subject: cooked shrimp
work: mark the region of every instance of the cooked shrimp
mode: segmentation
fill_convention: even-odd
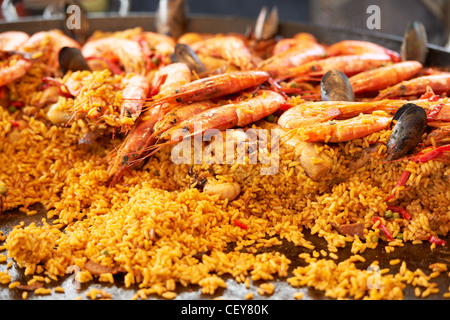
[[[34,34],[29,38],[27,34],[12,32],[8,32],[2,33],[3,37],[0,37],[2,42],[2,50],[10,49],[29,54],[35,59],[42,61],[47,64],[47,69],[50,75],[59,74],[59,66],[58,55],[61,48],[65,46],[75,47],[79,47],[78,43],[72,39],[66,36],[62,32],[55,30],[44,32],[39,32]],[[33,65],[33,61],[25,58],[19,54],[14,54],[10,55],[5,53],[5,60],[2,61],[2,65],[0,69],[0,86],[5,85],[24,76]],[[7,44],[8,38],[18,35],[18,40],[12,40]]]
[[[258,65],[258,69],[267,72],[276,80],[282,80],[288,78],[291,69],[304,64],[310,61],[321,59],[327,54],[323,46],[313,41],[301,41],[287,50],[276,54],[269,58],[263,61]]]
[[[171,63],[170,55],[174,52],[176,41],[171,37],[166,35],[160,34],[153,32],[142,32],[131,39],[139,43],[147,60],[147,69],[151,70]]]
[[[260,85],[269,79],[269,74],[262,71],[240,71],[238,72],[234,72],[212,76],[194,81],[182,86],[168,94],[163,95],[159,94],[153,97],[154,102],[167,104],[162,108],[165,110],[172,108],[173,104],[200,101],[223,96],[241,91],[253,87]]]
[[[117,181],[122,175],[125,170],[132,167],[144,159],[155,139],[153,134],[154,126],[165,114],[159,104],[152,104],[144,111],[135,123],[128,135],[117,151],[112,153],[108,156],[110,165],[108,171],[113,178],[113,183]],[[189,68],[184,63],[175,63],[159,69],[160,73],[157,77],[161,80],[154,80],[157,82],[150,85],[155,94],[159,92],[162,96],[175,90],[179,87],[190,82],[191,76]]]
[[[393,62],[397,62],[401,61],[400,55],[396,52],[386,48],[374,43],[366,41],[354,40],[344,40],[334,44],[330,46],[326,49],[328,56],[353,55],[363,55],[367,54],[374,55],[387,55]]]
[[[365,135],[364,132],[368,134],[378,131],[389,125],[389,121],[400,107],[407,103],[413,103],[424,109],[428,116],[428,121],[445,122],[450,122],[450,104],[443,99],[433,102],[423,99],[411,101],[403,100],[391,100],[387,99],[383,100],[370,102],[348,102],[340,101],[334,102],[330,101],[306,102],[298,105],[288,110],[279,117],[278,124],[285,128],[299,130],[294,132],[302,134],[302,138],[306,141],[319,141],[338,142],[351,140]],[[429,122],[431,126],[434,122]]]
[[[204,111],[218,106],[219,105],[210,101],[202,101],[200,102],[196,102],[179,107],[168,113],[159,121],[154,125],[154,136],[157,137],[169,129],[173,126],[191,117]]]
[[[419,77],[404,81],[380,91],[379,95],[374,100],[378,100],[391,98],[398,97],[404,97],[414,95],[419,95],[424,93],[427,91],[427,87],[431,88],[434,92],[439,93],[450,93],[450,73],[441,73],[432,75]]]
[[[161,68],[156,72],[156,73],[152,81],[150,90],[149,95],[151,97],[158,94],[158,97],[163,97],[175,91],[182,86],[188,84],[191,78],[191,72],[189,68],[186,64],[182,63],[174,63]]]
[[[25,59],[19,55],[15,54],[5,59],[0,62],[0,87],[12,82],[20,78],[26,74],[28,70],[32,67],[32,61]]]
[[[8,31],[0,33],[0,49],[5,51],[18,50],[30,37],[27,33],[19,31]]]
[[[102,38],[88,41],[83,47],[81,51],[84,57],[88,60],[93,60],[98,59],[106,61],[111,64],[119,63],[126,73],[145,74],[147,70],[146,71],[147,60],[141,47],[137,41],[112,37]],[[113,69],[110,65],[109,69]],[[115,70],[110,70],[116,72]]]
[[[191,45],[194,43],[210,38],[214,36],[213,34],[205,33],[187,32],[178,38],[178,43],[186,44],[190,46]]]
[[[310,42],[317,43],[317,40],[312,34],[304,32],[301,32],[296,34],[291,38],[287,38],[279,40],[275,45],[273,51],[273,55],[276,55],[288,50],[291,48],[302,44],[302,42]]]
[[[108,169],[109,174],[112,178],[112,183],[117,182],[122,176],[125,170],[132,167],[144,159],[149,147],[155,141],[153,135],[153,126],[157,121],[159,113],[158,105],[145,111],[133,127],[123,143],[119,147],[117,150],[108,155],[108,160],[109,164]]]
[[[352,86],[354,94],[360,94],[366,92],[374,92],[388,87],[410,78],[417,74],[422,67],[422,63],[415,61],[405,61],[370,70],[368,70],[360,73],[349,78],[350,83]]]
[[[393,114],[407,101],[403,100],[381,100],[383,101],[371,102],[358,102],[336,101],[327,101],[305,102],[291,108],[282,114],[278,120],[278,124],[285,128],[297,128],[301,126],[308,125],[318,122],[323,122],[335,119],[344,119],[353,117],[363,113],[369,114],[377,110],[381,110]]]
[[[210,129],[214,129],[223,130],[232,128],[236,126],[242,127],[261,119],[275,112],[285,101],[283,96],[273,91],[265,90],[260,90],[257,94],[257,96],[238,102],[224,105],[206,110],[174,126],[170,129],[160,135],[160,139],[167,140],[177,139],[171,136],[179,133],[191,135],[203,134]]]
[[[321,122],[310,124],[297,129],[293,129],[295,133],[299,135],[299,138],[305,141],[322,142],[344,142],[363,137],[372,133],[377,132],[386,128],[389,126],[392,120],[392,116],[376,114],[362,114],[350,119]]]
[[[348,76],[352,76],[358,73],[385,65],[390,62],[390,58],[386,55],[368,55],[350,55],[331,57],[319,60],[311,61],[290,69],[285,73],[285,78],[292,78],[292,82],[301,82],[307,80],[312,80],[315,78],[320,81],[321,77],[329,70],[334,69],[341,71]]]
[[[200,54],[209,55],[214,57],[221,58],[236,66],[241,70],[250,70],[254,68],[250,51],[244,41],[238,37],[234,36],[216,36],[193,43],[191,47],[196,53]]]
[[[141,113],[143,107],[148,94],[150,85],[147,77],[140,75],[132,75],[132,76],[123,80],[126,83],[122,92],[123,101],[121,107],[120,119],[123,124],[124,128],[122,129],[128,130]]]
[[[34,34],[21,46],[20,51],[32,54],[35,59],[45,62],[53,74],[58,73],[59,69],[59,51],[64,47],[69,47],[80,48],[79,43],[64,34],[59,30],[52,30],[48,31],[42,31]]]

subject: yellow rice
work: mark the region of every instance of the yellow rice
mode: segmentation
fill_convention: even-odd
[[[19,225],[8,234],[4,244],[10,258],[30,276],[41,270],[43,276],[53,280],[66,276],[70,266],[80,268],[76,279],[81,282],[115,282],[111,271],[96,276],[84,268],[87,261],[115,269],[124,274],[125,286],[138,288],[135,297],[143,299],[153,294],[169,299],[176,298],[176,288],[199,284],[203,293],[212,295],[227,285],[222,276],[229,275],[238,282],[263,281],[268,283],[259,287],[258,293],[271,295],[275,290],[270,282],[277,277],[284,278],[293,286],[309,286],[324,291],[325,296],[337,299],[402,299],[406,283],[422,288],[417,294],[423,297],[438,293],[431,277],[421,271],[408,271],[405,266],[400,273],[393,275],[386,270],[382,270],[380,290],[366,288],[371,273],[356,267],[362,253],[383,244],[388,253],[405,243],[426,240],[432,235],[447,236],[450,225],[450,166],[443,163],[432,161],[422,164],[403,161],[383,164],[380,159],[385,149],[355,172],[348,165],[357,158],[362,149],[374,142],[386,143],[391,131],[385,130],[345,143],[324,146],[319,150],[334,160],[330,175],[317,181],[311,180],[299,164],[293,151],[281,145],[279,170],[276,175],[260,175],[261,164],[210,165],[205,163],[193,166],[193,171],[206,170],[213,173],[219,182],[237,182],[242,190],[240,196],[230,202],[189,187],[191,180],[188,174],[191,165],[175,165],[170,158],[171,147],[165,147],[147,161],[143,167],[129,171],[118,184],[110,187],[105,155],[113,150],[114,145],[98,146],[95,151],[79,146],[78,141],[89,129],[82,121],[74,121],[68,126],[48,126],[38,118],[23,116],[27,126],[16,128],[11,123],[18,115],[0,106],[0,184],[7,186],[8,192],[3,198],[2,211],[22,207],[25,215],[33,204],[40,203],[48,210],[47,219],[40,225]],[[404,168],[412,172],[405,188],[395,191],[397,205],[404,207],[413,216],[409,222],[403,219],[381,219],[393,236],[402,233],[402,238],[389,242],[381,242],[382,233],[371,218],[383,215],[387,208],[386,197],[390,195]],[[259,248],[269,248],[280,244],[280,238],[313,251],[312,256],[303,256],[308,266],[295,268],[292,277],[287,278],[291,261],[279,251],[258,252]],[[365,234],[362,238],[339,234],[332,224],[364,222]],[[317,251],[304,235],[305,230],[326,240],[329,251]],[[351,243],[352,258],[338,263],[339,249]],[[86,296],[91,299],[112,297],[107,293],[93,290]],[[0,283],[9,284],[12,277],[6,272],[0,272]],[[39,288],[34,294],[49,294],[48,288]],[[235,220],[245,224],[247,229],[237,226]],[[299,292],[294,298],[299,299],[304,296]],[[209,251],[199,258],[195,255]]]

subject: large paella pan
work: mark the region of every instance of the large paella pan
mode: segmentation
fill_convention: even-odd
[[[3,84],[1,112],[0,225],[3,246],[0,296],[4,299],[304,299],[448,299],[450,287],[447,245],[450,209],[448,151],[448,83],[446,69],[450,64],[449,53],[429,44],[426,62],[400,61],[401,38],[375,33],[293,23],[280,23],[276,38],[258,40],[242,34],[253,21],[232,17],[192,17],[187,24],[187,33],[176,41],[154,34],[154,15],[132,15],[125,17],[91,17],[90,27],[97,32],[82,45],[69,39],[54,52],[62,33],[50,31],[61,27],[60,20],[28,21],[0,24],[0,31],[24,31],[31,36],[43,30],[39,51],[28,45],[28,57],[9,52],[5,59],[12,66],[20,60],[27,66],[25,73]],[[337,80],[352,84],[352,101],[325,101],[323,75],[338,68]],[[203,69],[195,71],[173,57],[176,43],[187,43],[201,61]],[[85,59],[74,69],[62,70],[61,47],[76,47]],[[302,50],[300,64],[282,60],[295,50]],[[392,81],[374,89],[376,70]],[[217,145],[244,152],[243,157],[218,152]],[[363,69],[349,70],[355,56]],[[391,141],[397,131],[407,142]],[[45,43],[53,45],[42,59]],[[225,38],[228,43],[225,52],[219,51]],[[186,157],[177,157],[186,150],[195,150]],[[316,62],[332,61],[330,68]],[[206,156],[196,163],[196,152]],[[421,78],[431,80],[422,86]],[[360,50],[357,54],[344,51]]]

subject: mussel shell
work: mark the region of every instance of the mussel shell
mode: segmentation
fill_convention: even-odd
[[[63,74],[65,74],[69,71],[81,71],[85,70],[90,71],[90,68],[86,60],[79,49],[71,47],[63,47],[59,53],[59,59],[60,69]]]
[[[386,160],[388,161],[397,160],[405,156],[418,145],[424,133],[427,126],[427,115],[424,109],[412,103],[408,103],[399,108],[393,119],[397,121],[393,129],[390,137],[387,143],[387,155]]]
[[[427,43],[427,36],[425,28],[421,22],[415,21],[409,23],[405,31],[403,40],[400,51],[400,56],[403,61],[414,60],[419,62],[425,64],[428,52]]]
[[[198,74],[205,72],[205,68],[202,63],[198,57],[195,53],[188,45],[179,43],[175,47],[174,53],[171,56],[172,62],[181,62],[186,64],[190,69]]]
[[[348,78],[345,74],[338,70],[333,69],[325,73],[321,80],[321,95],[322,101],[354,101],[354,96],[353,89],[350,83]]]
[[[257,40],[266,40],[274,37],[277,33],[279,26],[279,19],[278,10],[277,6],[273,7],[267,19],[267,15],[268,10],[267,6],[263,6],[256,21],[254,33]]]
[[[155,17],[155,21],[156,31],[159,33],[171,36],[177,38],[184,34],[186,28],[188,11],[187,5],[184,0],[160,0],[158,6]]]

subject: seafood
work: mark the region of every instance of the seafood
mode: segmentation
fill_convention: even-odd
[[[24,43],[20,49],[21,52],[30,53],[33,58],[46,63],[51,74],[57,74],[60,68],[59,63],[59,53],[62,48],[67,47],[77,48],[80,49],[80,44],[73,39],[65,35],[60,30],[52,30],[48,31],[42,31],[34,34]]]
[[[427,36],[425,28],[421,22],[417,21],[411,21],[408,25],[405,31],[404,36],[400,51],[400,56],[403,61],[410,60],[414,60],[424,64],[428,53],[427,42]]]
[[[90,67],[85,59],[82,55],[80,50],[76,48],[68,47],[63,47],[59,53],[59,63],[61,71],[63,75],[67,73],[67,71],[78,71],[89,70],[90,72]]]
[[[286,79],[292,74],[291,70],[297,66],[303,65],[310,61],[316,60],[324,57],[326,54],[325,48],[321,45],[314,41],[299,41],[293,46],[286,50],[276,54],[260,63],[256,69],[267,72],[277,81]]]
[[[70,38],[66,36],[57,30],[53,30],[46,32],[40,32],[33,34],[30,38],[27,34],[20,32],[8,32],[2,33],[0,39],[3,52],[1,53],[2,57],[2,66],[0,72],[0,86],[5,85],[22,77],[28,72],[36,61],[41,61],[47,64],[49,75],[54,75],[59,73],[59,51],[65,46],[70,47],[79,48],[79,44]],[[17,39],[11,39],[9,38],[17,36]],[[6,49],[12,49],[7,52]]]
[[[405,101],[384,100],[376,102],[357,102],[333,101],[305,102],[289,109],[280,116],[278,120],[278,124],[285,128],[297,128],[303,126],[326,121],[347,119],[358,115],[362,113],[372,113],[373,111],[380,110],[394,114]]]
[[[125,126],[127,131],[141,113],[143,107],[149,91],[150,85],[149,81],[146,76],[138,75],[133,75],[129,78],[125,79],[125,86],[122,92],[123,100],[121,107],[120,119]]]
[[[177,38],[181,36],[184,32],[186,26],[187,20],[187,6],[184,0],[160,0],[157,10],[155,24],[156,22],[156,29],[158,33],[171,36]]]
[[[317,151],[324,145],[320,142],[308,142],[301,139],[299,135],[293,134],[292,130],[286,129],[275,123],[271,123],[266,121],[261,121],[257,123],[261,128],[280,131],[280,146],[293,149],[302,167],[307,175],[313,180],[319,180],[327,175],[330,171],[332,169],[333,163],[332,159],[325,153]]]
[[[124,140],[117,150],[111,153],[108,157],[109,166],[108,167],[108,172],[112,178],[112,184],[120,179],[124,171],[136,165],[148,155],[150,146],[155,142],[154,132],[153,132],[155,124],[162,118],[159,128],[163,127],[164,117],[165,113],[161,109],[159,104],[154,104],[147,107],[134,124]],[[179,87],[190,82],[191,76],[189,68],[183,63],[175,63],[159,69],[160,75],[155,75],[154,80],[150,86],[148,95],[158,93],[163,96],[174,91]]]
[[[355,117],[348,119],[314,123],[307,126],[303,126],[297,129],[294,129],[295,134],[299,136],[301,140],[308,141],[337,142],[341,142],[348,141],[360,138],[372,133],[377,132],[388,127],[391,123],[392,117],[386,114],[377,114],[375,112],[371,114],[361,114]]]
[[[424,109],[412,103],[408,103],[399,108],[394,116],[393,120],[397,120],[390,137],[386,145],[387,149],[387,153],[386,160],[389,161],[399,159],[403,157],[414,148],[416,147],[421,139],[427,125],[427,115]]]
[[[153,97],[153,101],[157,103],[163,103],[167,105],[162,109],[168,109],[172,108],[171,104],[192,102],[215,98],[238,92],[261,84],[268,80],[269,74],[262,71],[238,71],[209,77],[190,82],[167,94],[159,94]]]
[[[266,6],[263,6],[258,16],[255,26],[254,32],[256,40],[265,40],[273,37],[277,33],[279,20],[278,15],[278,10],[277,6],[273,7],[268,17],[267,18],[267,14],[268,10]]]
[[[304,63],[296,67],[292,68],[286,72],[285,78],[291,78],[291,82],[300,82],[314,79],[315,78],[321,78],[328,70],[336,69],[348,76],[352,76],[358,73],[368,70],[380,67],[390,62],[390,58],[386,55],[371,55],[367,54],[365,55],[348,55],[331,57],[319,60],[315,60]]]
[[[325,74],[322,78],[321,83],[321,93],[322,101],[354,101],[354,95],[352,86],[349,81],[349,80],[345,74],[338,70],[332,69]]]
[[[275,112],[285,101],[283,96],[273,91],[267,90],[260,90],[255,97],[249,98],[235,103],[231,103],[206,110],[174,126],[160,135],[158,139],[177,141],[180,137],[187,136],[193,136],[199,134],[204,134],[207,130],[212,129],[224,130],[238,126],[242,127],[261,119]]]
[[[175,91],[180,87],[189,83],[191,78],[191,71],[187,65],[183,63],[179,62],[180,63],[174,63],[161,68],[157,71],[152,81],[149,96],[152,97],[158,94],[158,97],[163,97],[170,94]]]
[[[298,129],[293,132],[301,133],[304,141],[319,141],[338,142],[351,140],[383,129],[388,127],[395,113],[406,103],[413,103],[425,110],[429,118],[432,111],[438,109],[437,113],[433,116],[433,120],[437,120],[445,122],[450,121],[449,104],[441,100],[437,102],[432,102],[422,99],[412,101],[402,100],[385,100],[366,102],[343,102],[345,101],[305,102],[300,104],[288,110],[279,117],[278,124],[287,129]]]
[[[82,48],[81,51],[83,55],[88,61],[100,59],[102,61],[106,61],[110,70],[115,73],[121,73],[123,69],[127,73],[145,74],[147,70],[146,69],[147,61],[143,51],[138,42],[131,40],[112,37],[108,37],[88,41]],[[121,69],[117,69],[117,63],[120,64]],[[90,65],[92,69],[96,70],[95,66]]]
[[[170,55],[174,53],[176,43],[172,37],[157,33],[153,32],[145,31],[141,31],[136,35],[131,37],[130,39],[138,42],[142,49],[145,56],[147,60],[147,69],[150,70],[156,69],[163,66],[171,63]]]
[[[24,76],[27,72],[32,66],[32,62],[30,60],[22,58],[22,56],[15,54],[12,55],[6,52],[4,52],[0,55],[7,58],[1,58],[0,69],[0,87],[12,82]]]
[[[28,40],[30,36],[26,33],[21,31],[8,31],[0,33],[0,49],[6,51],[10,51],[19,50],[24,43]]]
[[[209,195],[218,195],[219,199],[223,200],[227,199],[230,201],[234,200],[240,193],[241,192],[241,188],[239,184],[235,182],[220,183],[216,183],[208,181],[207,181],[203,188],[203,192]]]
[[[205,68],[200,60],[193,50],[189,46],[185,44],[180,43],[175,46],[175,51],[171,56],[172,62],[180,62],[185,63],[194,73],[200,74],[206,71]]]
[[[396,52],[381,46],[372,42],[356,40],[344,40],[333,44],[326,49],[327,56],[332,57],[332,56],[349,55],[367,55],[365,54],[374,55],[384,55],[394,62],[398,62],[401,60],[400,55]]]
[[[422,63],[415,61],[405,61],[370,70],[365,71],[351,77],[349,80],[355,94],[358,94],[370,92],[375,92],[411,78],[419,72],[422,68]]]
[[[297,45],[299,45],[303,42],[313,42],[317,43],[317,40],[312,34],[304,32],[301,32],[296,34],[291,38],[286,38],[279,40],[276,44],[273,49],[273,55],[276,55],[288,50],[293,47]]]
[[[159,113],[159,109],[156,106],[145,111],[132,128],[124,141],[117,150],[108,155],[108,173],[111,178],[111,183],[114,184],[122,177],[124,171],[131,168],[143,160],[148,153],[148,149],[155,141],[153,135],[153,126],[157,121]]]
[[[234,36],[222,36],[218,35],[218,36],[208,38],[191,44],[191,47],[195,53],[221,58],[238,67],[242,71],[254,69],[254,66],[251,53],[244,41],[238,37]]]
[[[205,101],[196,102],[182,106],[181,106],[168,113],[159,121],[154,125],[153,134],[156,137],[160,136],[163,132],[167,131],[171,127],[187,119],[192,116],[200,113],[204,111],[218,106],[219,105],[207,100]]]
[[[426,92],[428,87],[437,93],[446,93],[450,92],[450,73],[441,73],[427,76],[423,76],[404,81],[380,91],[375,100],[387,99],[392,98],[410,96],[418,95],[422,94]]]

